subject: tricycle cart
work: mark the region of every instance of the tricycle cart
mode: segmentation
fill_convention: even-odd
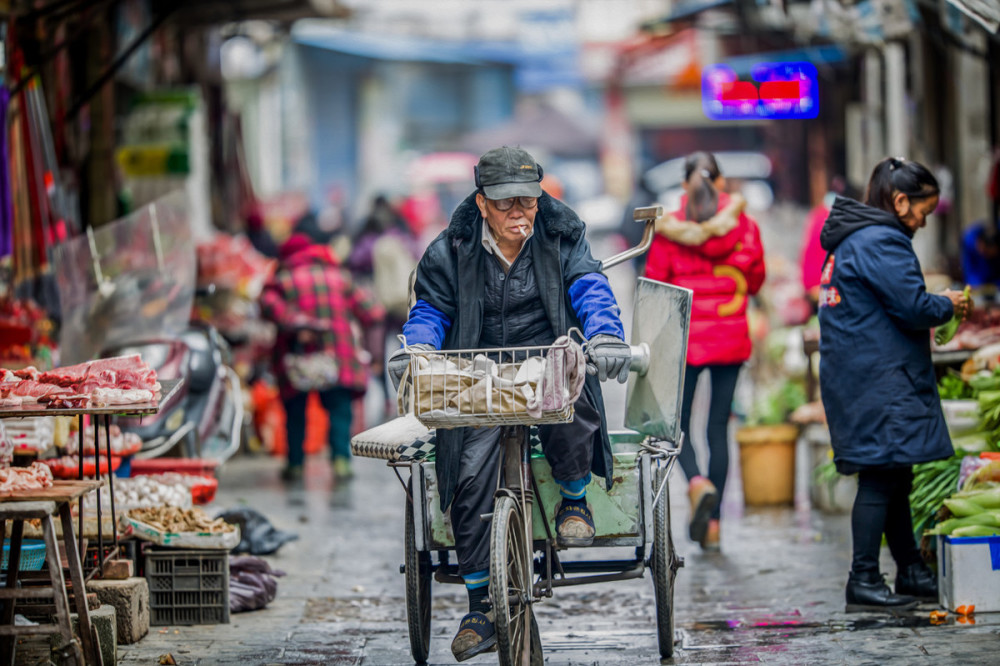
[[[429,656],[432,582],[464,584],[450,553],[455,547],[448,514],[441,511],[433,451],[434,429],[468,426],[499,426],[503,473],[498,480],[491,520],[490,598],[494,613],[499,661],[501,665],[543,664],[542,647],[533,608],[559,587],[640,578],[649,570],[654,582],[659,651],[662,658],[672,657],[674,633],[673,588],[676,572],[684,563],[674,550],[671,536],[668,479],[682,445],[679,421],[691,300],[691,291],[640,278],[636,290],[632,331],[632,360],[626,400],[625,431],[611,433],[614,483],[610,491],[598,476],[586,487],[597,534],[590,548],[632,547],[635,555],[627,559],[562,561],[554,527],[559,494],[533,425],[572,421],[573,404],[546,399],[545,381],[561,386],[572,383],[573,364],[565,361],[583,354],[572,333],[545,347],[425,351],[409,348],[411,365],[401,388],[411,414],[356,436],[351,443],[357,455],[387,458],[406,490],[404,556],[407,619],[412,657],[423,664]],[[605,268],[642,253],[651,242],[655,209],[638,209],[635,217],[648,223],[642,244],[604,262]],[[553,378],[551,367],[567,374]],[[408,482],[400,473],[409,470]]]

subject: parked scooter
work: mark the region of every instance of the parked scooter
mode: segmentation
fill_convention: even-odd
[[[230,365],[229,345],[216,329],[206,324],[194,323],[175,338],[137,341],[104,350],[100,355],[104,357],[138,354],[156,371],[159,380],[184,379],[175,395],[166,402],[155,415],[138,417],[121,417],[117,423],[123,431],[137,433],[143,441],[142,450],[134,457],[144,459],[168,455],[212,459],[222,463],[238,450],[243,429],[243,399],[240,379]]]

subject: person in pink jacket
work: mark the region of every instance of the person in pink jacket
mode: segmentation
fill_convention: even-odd
[[[684,196],[679,210],[657,221],[657,233],[648,255],[645,277],[693,290],[693,298],[681,419],[682,430],[689,435],[692,404],[698,377],[707,369],[712,383],[707,433],[709,453],[707,478],[700,472],[692,446],[682,447],[680,463],[688,479],[691,510],[690,537],[708,551],[719,548],[720,501],[728,471],[728,422],[739,371],[752,349],[746,312],[748,297],[758,292],[766,276],[758,225],[743,212],[745,203],[740,195],[729,196],[722,191],[725,182],[713,154],[697,151],[685,159]]]

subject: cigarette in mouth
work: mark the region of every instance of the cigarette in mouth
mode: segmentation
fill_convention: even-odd
[[[526,238],[527,235],[524,227],[523,226],[519,226],[521,227],[518,227],[518,230],[522,236],[522,237]]]

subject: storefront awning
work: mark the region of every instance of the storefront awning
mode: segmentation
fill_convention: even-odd
[[[185,25],[211,25],[252,19],[290,22],[305,18],[344,18],[350,15],[350,10],[338,0],[185,0],[176,4],[181,16],[181,22]]]
[[[1000,4],[995,0],[947,0],[948,3],[955,7],[985,28],[988,32],[996,34],[1000,28]]]

